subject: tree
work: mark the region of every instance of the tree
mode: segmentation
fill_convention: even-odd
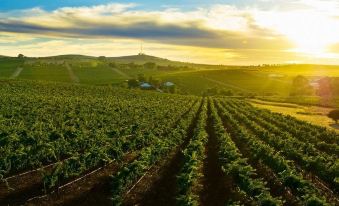
[[[290,94],[292,96],[297,96],[312,95],[313,93],[313,89],[309,82],[309,81],[306,77],[299,75],[293,79],[293,81],[292,86]]]
[[[177,89],[175,85],[172,86],[168,88],[168,92],[173,94],[176,93],[177,93]]]
[[[325,77],[323,78],[318,81],[319,87],[317,93],[320,96],[330,96],[332,93],[331,78],[327,77]]]
[[[117,67],[117,64],[115,62],[111,62],[110,61],[109,66],[115,68],[113,67]]]
[[[144,74],[138,74],[138,81],[141,82],[146,82],[146,78]]]
[[[157,65],[155,63],[151,62],[148,62],[143,65],[145,69],[153,69],[151,70],[156,69]]]
[[[234,94],[232,90],[230,90],[222,89],[220,92],[221,95],[228,96],[233,96]]]
[[[337,109],[335,110],[330,111],[328,115],[327,116],[332,119],[337,123],[338,123],[339,117],[339,110]]]
[[[103,61],[107,60],[106,59],[106,57],[104,56],[100,56],[99,55],[98,60]]]
[[[159,79],[153,78],[151,75],[149,78],[149,83],[153,85],[155,88],[159,88],[161,83],[161,80]]]
[[[328,96],[338,96],[339,94],[339,78],[337,77],[333,77],[331,78],[330,87],[330,95]]]
[[[129,88],[134,88],[139,86],[139,81],[135,79],[130,79],[129,78],[128,83]]]
[[[220,89],[217,87],[214,87],[206,89],[203,93],[204,96],[211,96],[218,95],[220,93]]]
[[[23,58],[26,57],[22,54],[19,54],[18,57],[19,58]]]

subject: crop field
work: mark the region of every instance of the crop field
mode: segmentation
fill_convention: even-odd
[[[280,66],[264,67],[260,68],[260,71],[264,73],[271,74],[278,74],[284,76],[294,76],[297,74],[308,76],[318,77],[321,76],[339,76],[339,66],[335,65],[307,65],[302,65],[295,64],[297,65],[284,65]]]
[[[111,87],[17,80],[0,80],[0,205],[177,205],[338,205],[339,172],[338,147],[339,138],[338,134],[324,127],[318,126],[288,116],[253,107],[248,101],[229,97],[199,97],[195,96],[166,94],[144,91],[136,91]],[[74,69],[76,75],[78,70]]]
[[[171,1],[137,0],[120,1],[104,0],[87,1],[71,0],[64,1],[2,0],[0,10],[0,206],[339,206],[339,0],[291,0],[287,1],[257,0]]]
[[[66,68],[64,65],[56,64],[40,65],[34,64],[32,65],[24,65],[22,66],[23,68],[21,72],[17,77],[17,79],[39,80],[47,81],[64,82],[71,82],[71,80],[69,76]]]
[[[93,85],[121,85],[129,79],[136,78],[141,74],[148,78],[152,77],[157,78],[164,82],[169,81],[173,82],[177,87],[180,92],[185,94],[202,95],[205,90],[212,88],[217,88],[234,91],[239,94],[255,94],[260,95],[264,98],[274,95],[278,98],[282,98],[289,94],[293,76],[281,73],[289,71],[286,67],[275,69],[252,67],[237,67],[231,66],[227,67],[215,66],[206,66],[190,64],[189,66],[173,66],[181,64],[167,60],[168,65],[173,67],[168,67],[159,65],[159,69],[144,68],[143,65],[137,64],[133,62],[122,64],[117,63],[112,60],[101,61],[96,58],[74,57],[61,56],[52,58],[29,58],[22,60],[15,58],[4,58],[0,59],[0,79],[23,79],[73,83]],[[152,60],[157,57],[145,56],[143,61]],[[310,70],[300,71],[308,74]],[[134,59],[139,56],[132,56],[128,58]],[[277,77],[273,74],[283,75]],[[125,57],[122,59],[129,59]],[[119,62],[117,58],[115,61]]]
[[[298,119],[318,125],[330,128],[331,129],[337,128],[337,127],[334,121],[326,115],[333,109],[327,107],[313,106],[306,106],[288,103],[272,102],[267,101],[255,100],[254,99],[249,102],[253,105],[260,108],[267,109],[274,112],[280,113],[286,115],[290,115],[297,118]],[[339,130],[335,130],[338,132]]]
[[[199,95],[204,90],[208,88],[214,87],[218,87],[226,89],[234,90],[238,92],[247,93],[270,94],[282,95],[286,95],[290,90],[291,82],[291,78],[287,78],[279,79],[270,78],[267,74],[264,74],[259,71],[255,71],[248,69],[224,69],[222,70],[203,70],[188,72],[177,73],[165,75],[162,77],[180,85],[182,89],[188,93],[191,93]]]
[[[75,63],[73,63],[68,65],[73,71],[75,75],[79,80],[80,83],[89,84],[106,84],[118,82],[121,82],[127,79],[123,76],[113,70],[106,64],[97,64],[93,65],[89,64],[85,64],[83,65]]]
[[[9,58],[0,58],[0,79],[5,78],[11,78],[11,77],[17,68],[21,66],[23,62],[22,60],[19,60],[15,58],[7,59]]]
[[[28,58],[23,60],[16,58],[0,58],[0,79],[23,79],[73,83],[93,85],[122,85],[126,80],[136,78],[141,74],[148,78],[152,77],[157,78],[164,82],[170,81],[177,85],[178,90],[185,94],[202,95],[204,91],[213,88],[231,90],[239,94],[254,94],[264,100],[283,102],[288,102],[309,105],[316,105],[333,107],[338,105],[338,101],[334,98],[329,101],[323,101],[320,97],[315,95],[307,96],[289,96],[293,80],[298,75],[303,75],[310,80],[316,80],[325,76],[335,77],[339,76],[335,66],[307,65],[258,66],[253,66],[245,67],[208,65],[190,64],[179,66],[180,62],[165,60],[160,61],[155,57],[144,55],[134,55],[136,56],[119,57],[124,60],[122,64],[119,58],[108,58],[105,60],[100,60],[95,57],[74,57],[62,56],[46,58]],[[146,68],[141,64],[137,63],[148,63],[152,61],[158,62],[158,69]],[[165,62],[169,67],[164,66]],[[136,64],[131,60],[136,60]],[[130,62],[126,61],[130,58]]]

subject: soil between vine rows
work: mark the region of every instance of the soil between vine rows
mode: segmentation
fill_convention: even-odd
[[[184,157],[182,152],[186,147],[190,140],[193,136],[193,131],[195,126],[197,122],[198,117],[201,111],[202,102],[201,101],[200,106],[193,119],[188,129],[186,138],[182,144],[171,154],[164,160],[163,164],[159,164],[155,169],[151,170],[149,174],[136,187],[125,199],[124,204],[127,205],[154,206],[172,206],[176,204],[177,184],[177,176],[180,170],[183,165],[183,159]]]
[[[219,159],[218,151],[219,151],[218,141],[214,131],[211,113],[210,106],[208,108],[208,115],[206,127],[206,130],[208,134],[208,140],[205,151],[206,153],[206,157],[204,161],[203,170],[204,175],[203,180],[203,189],[200,196],[202,205],[209,206],[220,206],[225,205],[226,201],[233,198],[234,192],[232,189],[234,186],[231,178],[225,176],[224,172],[222,170],[221,165]]]

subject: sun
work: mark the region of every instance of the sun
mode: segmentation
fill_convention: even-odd
[[[270,14],[265,13],[265,15],[258,15],[257,18],[259,23],[266,26],[287,37],[295,46],[292,50],[293,51],[315,57],[322,57],[327,55],[329,46],[339,41],[339,24],[338,20],[332,17],[319,12],[306,10],[308,11],[296,11],[274,12],[270,11]]]
[[[285,33],[288,38],[293,41],[296,47],[295,51],[301,52],[307,54],[318,56],[323,54],[327,52],[327,47],[336,41],[338,31],[333,32],[336,28],[334,22],[329,21],[329,19],[319,15],[312,13],[308,13],[304,12],[306,13],[293,14],[288,18],[285,19],[282,28],[282,32]]]

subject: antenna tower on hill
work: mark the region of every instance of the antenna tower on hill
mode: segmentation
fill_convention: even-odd
[[[139,55],[144,55],[143,50],[143,43],[141,43],[140,46],[140,50]]]

